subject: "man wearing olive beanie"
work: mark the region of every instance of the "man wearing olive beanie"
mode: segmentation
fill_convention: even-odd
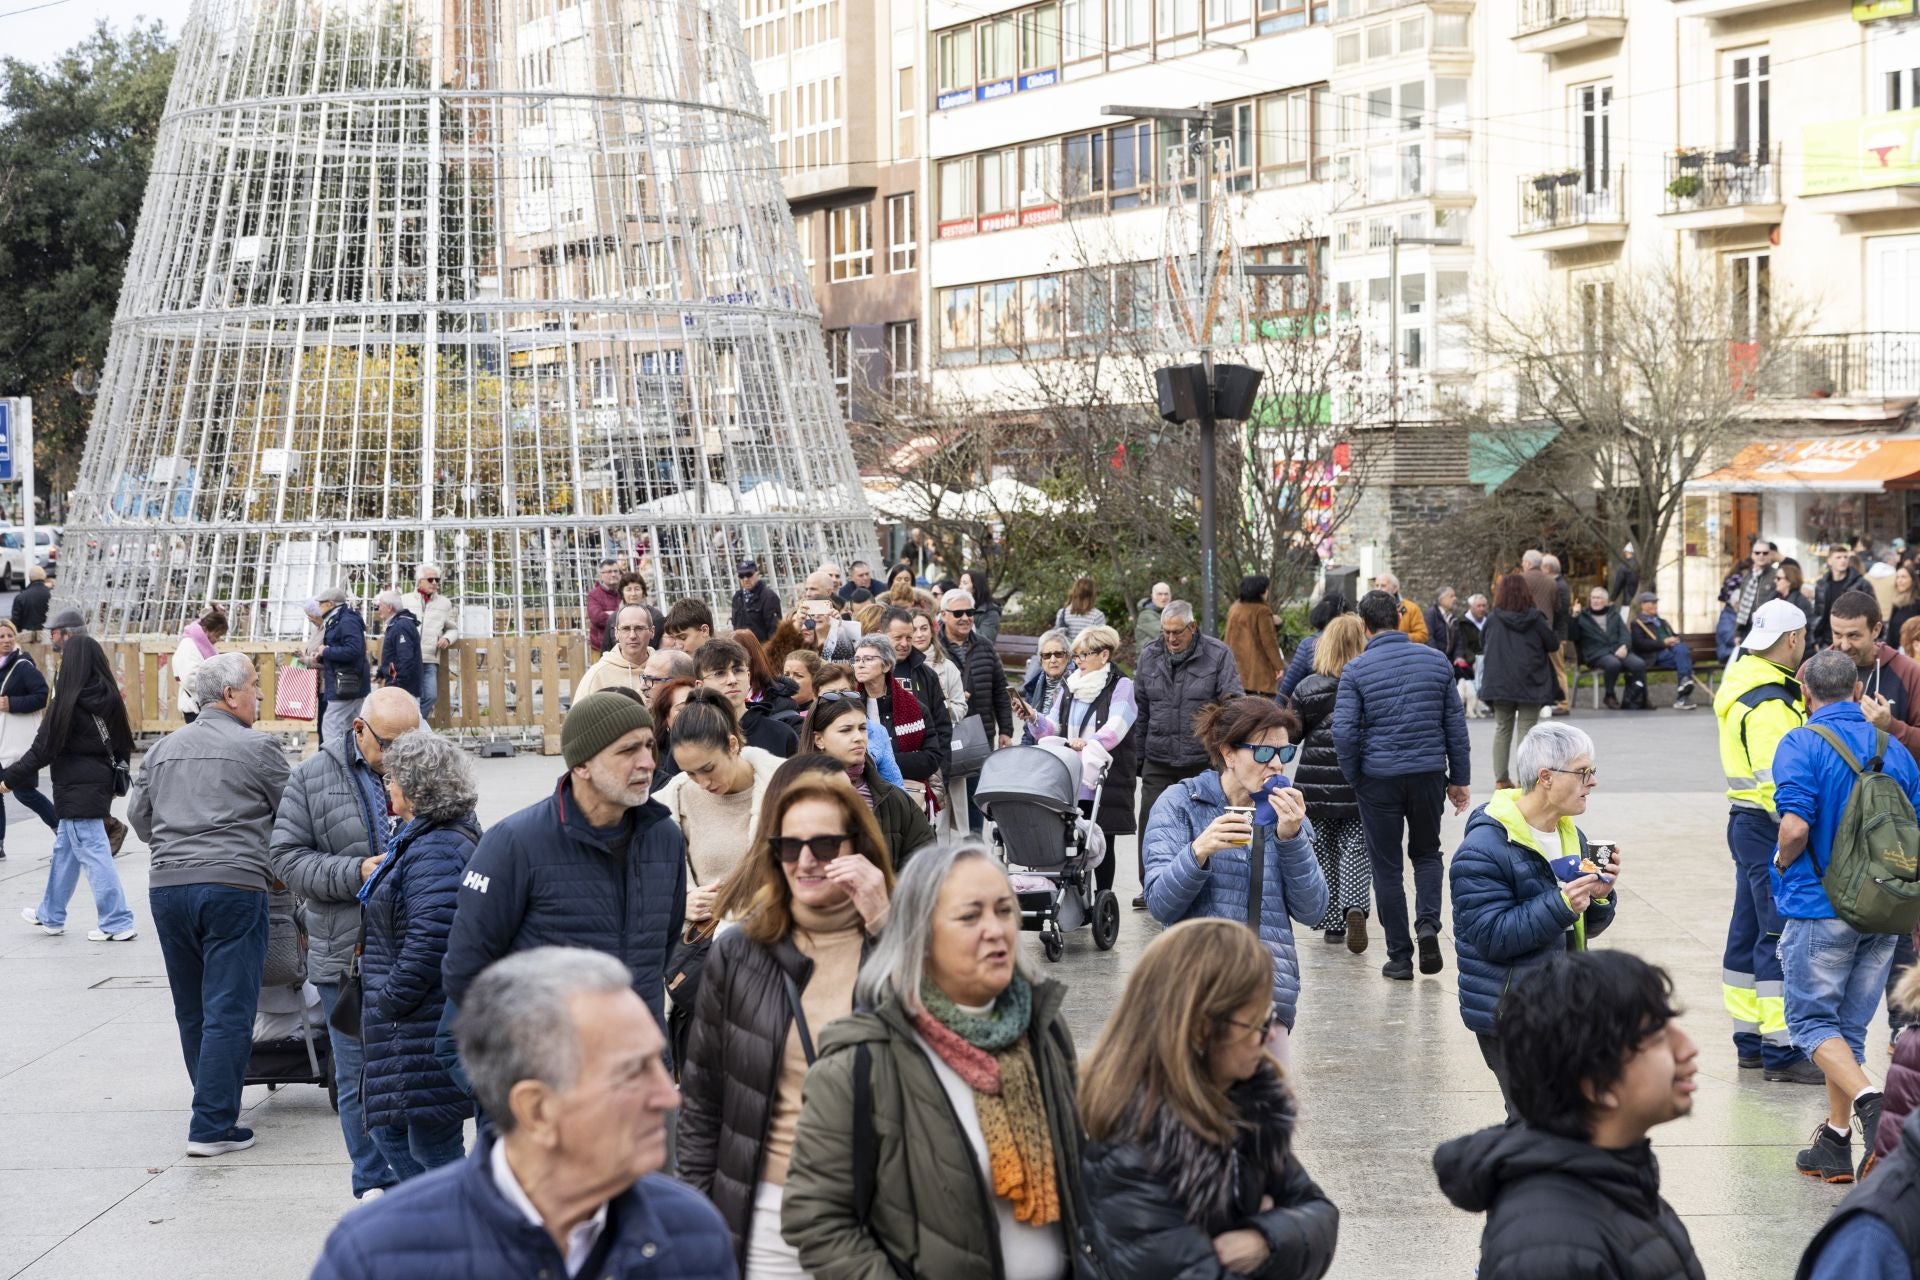
[[[649,713],[636,697],[620,689],[593,693],[575,703],[564,720],[559,744],[567,770],[549,797],[504,819],[485,833],[462,879],[442,973],[449,1002],[457,1002],[480,971],[504,955],[548,944],[601,950],[626,963],[634,976],[634,989],[664,1027],[664,969],[683,922],[686,862],[683,836],[662,805],[648,798],[655,764],[655,737]]]

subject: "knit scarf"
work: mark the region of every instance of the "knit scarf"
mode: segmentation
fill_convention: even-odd
[[[1066,686],[1068,677],[1064,672],[1059,678],[1047,677],[1043,671],[1035,705],[1044,714],[1051,715],[1053,706],[1062,689]]]
[[[1028,1035],[1032,1016],[1032,989],[1018,973],[989,1014],[981,1018],[962,1011],[929,980],[921,984],[922,1011],[914,1017],[916,1032],[974,1092],[976,1110],[988,1151],[993,1194],[1011,1202],[1016,1221],[1039,1227],[1060,1221],[1061,1211],[1048,1118]]]
[[[896,678],[889,678],[890,689],[891,733],[896,753],[917,751],[921,749],[926,733],[926,723],[924,710],[916,697],[905,682]]]

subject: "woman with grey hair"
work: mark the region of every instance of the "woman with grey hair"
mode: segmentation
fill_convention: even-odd
[[[912,689],[893,674],[896,659],[891,639],[882,633],[865,634],[856,644],[852,665],[859,690],[866,698],[868,719],[886,730],[909,795],[925,808],[930,782],[946,763],[949,747],[941,742],[926,708]]]
[[[1020,907],[1005,871],[978,840],[962,840],[919,851],[895,883],[887,924],[859,972],[853,1015],[838,1020],[819,1037],[817,1062],[808,1076],[782,1203],[782,1232],[807,1274],[907,1274],[976,1280],[1057,1280],[1073,1274],[1085,1215],[1081,1199],[1081,1133],[1076,1108],[1074,1051],[1062,1012],[1063,986],[1032,977],[1019,957]]]
[[[1072,673],[1071,654],[1072,643],[1063,629],[1055,628],[1043,633],[1037,641],[1035,663],[1015,700],[1015,713],[1024,722],[1019,741],[1026,744],[1038,743],[1033,727],[1034,721],[1021,708],[1029,708],[1035,717],[1057,718],[1064,700],[1068,699],[1067,678]]]
[[[428,729],[416,729],[400,735],[384,751],[384,775],[389,802],[401,825],[386,856],[367,859],[360,895],[363,916],[362,1021],[365,1067],[362,1098],[369,1134],[401,1181],[463,1157],[463,1121],[473,1114],[472,1100],[435,1055],[435,1040],[446,1002],[441,976],[459,884],[481,834],[475,811],[478,793],[463,750]]]
[[[1451,861],[1450,878],[1462,1019],[1478,1038],[1483,1057],[1498,1081],[1511,1118],[1515,1114],[1493,1016],[1500,997],[1520,974],[1558,951],[1579,951],[1614,921],[1621,853],[1615,843],[1602,850],[1604,865],[1574,819],[1583,813],[1597,780],[1592,740],[1582,730],[1556,720],[1532,728],[1513,755],[1517,788],[1499,791],[1470,817],[1464,837]]]

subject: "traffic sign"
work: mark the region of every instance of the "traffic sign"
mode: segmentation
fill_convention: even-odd
[[[15,480],[14,455],[14,444],[16,425],[13,401],[0,399],[0,482]]]

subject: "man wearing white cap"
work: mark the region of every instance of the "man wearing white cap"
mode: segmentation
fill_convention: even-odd
[[[1783,598],[1758,605],[1739,652],[1727,668],[1713,703],[1731,810],[1727,838],[1736,869],[1734,902],[1723,960],[1723,1000],[1732,1018],[1739,1067],[1763,1069],[1765,1080],[1824,1085],[1824,1075],[1791,1044],[1785,1016],[1784,979],[1777,951],[1783,921],[1775,906],[1769,874],[1778,839],[1779,820],[1774,801],[1773,757],[1784,735],[1806,721],[1803,693],[1794,674],[1807,648],[1806,615]]]

